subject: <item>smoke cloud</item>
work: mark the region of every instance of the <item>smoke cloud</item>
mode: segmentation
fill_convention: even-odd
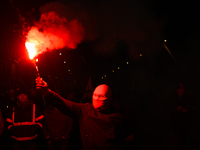
[[[31,28],[28,33],[27,38],[27,42],[35,43],[35,47],[37,51],[37,55],[47,50],[51,50],[64,48],[75,49],[79,43],[83,40],[84,34],[84,29],[81,24],[81,23],[74,19],[74,20],[69,21],[64,17],[60,17],[56,12],[52,11],[51,11],[47,13],[43,13],[39,22],[35,22],[35,26],[31,27]]]

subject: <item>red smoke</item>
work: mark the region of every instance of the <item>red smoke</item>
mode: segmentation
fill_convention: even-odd
[[[26,44],[27,42],[31,43],[35,43],[36,55],[40,54],[47,50],[61,49],[64,48],[75,49],[79,43],[80,44],[83,39],[84,33],[84,28],[83,28],[81,23],[80,23],[76,20],[68,21],[65,17],[61,17],[56,14],[56,13],[52,11],[52,12],[45,13],[41,15],[41,17],[40,21],[35,23],[35,26],[31,27],[26,37],[27,37]]]

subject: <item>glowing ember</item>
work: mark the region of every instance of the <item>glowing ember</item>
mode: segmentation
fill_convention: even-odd
[[[36,50],[35,45],[34,43],[26,42],[25,45],[27,49],[29,54],[29,58],[32,59],[34,58],[36,54]]]

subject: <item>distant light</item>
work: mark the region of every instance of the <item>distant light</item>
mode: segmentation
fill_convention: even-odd
[[[7,108],[9,107],[8,105]]]
[[[38,58],[37,57],[36,62],[38,62]]]
[[[126,64],[129,64],[129,62],[126,62]]]
[[[70,72],[70,68],[68,71]]]
[[[75,81],[74,80],[74,82],[75,82]]]
[[[167,40],[164,40],[164,42],[167,42]]]
[[[71,71],[70,74],[72,74]]]
[[[140,54],[140,57],[142,57],[142,54]]]
[[[106,77],[106,75],[103,76]]]
[[[59,53],[59,55],[62,55],[62,53]]]
[[[103,76],[102,79],[104,78]]]
[[[111,71],[114,72],[114,70]]]
[[[120,69],[120,67],[117,68]]]
[[[36,66],[37,71],[38,70],[38,66]]]
[[[66,61],[63,62],[66,63]]]

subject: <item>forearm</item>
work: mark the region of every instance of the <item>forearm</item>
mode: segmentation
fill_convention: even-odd
[[[67,100],[59,95],[53,91],[52,92],[49,88],[49,93],[47,97],[46,98],[48,103],[49,103],[53,106],[55,107],[64,114],[69,116],[72,117],[80,117],[81,113],[80,114],[81,109],[81,105],[77,103],[72,102],[68,100]]]

